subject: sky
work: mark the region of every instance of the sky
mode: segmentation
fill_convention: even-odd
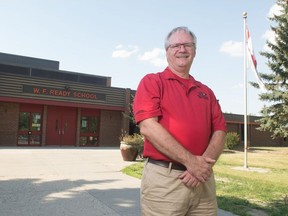
[[[248,13],[247,22],[259,71],[265,73],[271,73],[267,65],[267,59],[258,53],[267,50],[266,41],[274,39],[270,28],[272,24],[268,17],[272,13],[276,13],[275,0],[222,0],[212,1],[190,0],[147,0],[143,1],[129,0],[0,0],[0,11],[1,29],[0,52],[59,61],[61,70],[112,77],[112,86],[136,90],[139,82],[145,74],[163,71],[167,65],[164,46],[165,37],[172,28],[179,26],[186,26],[197,35],[197,53],[190,71],[192,76],[212,89],[220,103],[223,113],[244,114],[244,53],[243,48],[244,36],[243,11]],[[259,95],[262,91],[247,84],[247,113],[253,115],[260,115],[260,110],[266,104],[259,100]],[[256,81],[253,71],[247,68],[247,81]]]

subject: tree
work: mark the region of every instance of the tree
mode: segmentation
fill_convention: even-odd
[[[281,10],[279,15],[275,15],[268,18],[276,25],[271,26],[271,30],[275,33],[275,42],[266,41],[266,45],[271,49],[267,51],[260,52],[260,54],[268,59],[267,65],[271,70],[270,74],[259,73],[259,75],[264,84],[267,91],[259,94],[259,98],[261,101],[265,101],[269,103],[269,105],[265,105],[261,110],[262,118],[258,121],[260,124],[259,130],[264,131],[268,131],[272,132],[272,138],[283,137],[288,137],[288,0],[276,0],[276,3],[280,6]],[[260,88],[259,87],[258,83],[251,82],[252,86],[256,88]]]
[[[134,92],[130,94],[130,101],[129,106],[128,110],[129,108],[129,113],[127,114],[124,112],[122,112],[122,113],[124,117],[129,119],[129,135],[134,135],[132,134],[137,133],[139,134],[140,132],[139,128],[136,124],[136,123],[133,111],[133,106],[135,94]]]

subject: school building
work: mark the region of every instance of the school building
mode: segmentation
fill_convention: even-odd
[[[4,145],[13,146],[100,146],[104,147],[113,146],[119,146],[119,138],[121,131],[129,131],[129,119],[123,113],[129,114],[130,94],[130,89],[111,87],[111,77],[99,76],[60,70],[59,69],[59,62],[50,60],[0,53],[0,146]]]
[[[129,126],[131,123],[128,118],[130,111],[131,97],[136,92],[128,88],[118,88],[111,86],[111,77],[100,76],[68,71],[60,70],[58,61],[1,53],[0,54],[0,146],[70,146],[83,147],[87,146],[92,147],[117,147],[120,145],[119,136],[124,132],[129,132]],[[261,146],[288,144],[282,139],[272,140],[269,133],[257,131],[256,129],[258,125],[255,121],[255,117],[251,117],[249,121],[249,139],[253,145]],[[231,114],[225,114],[229,131],[234,131],[241,135],[243,141],[243,116]]]

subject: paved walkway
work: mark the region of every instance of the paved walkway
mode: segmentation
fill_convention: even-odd
[[[3,216],[97,216],[140,216],[139,195],[140,180],[126,175],[121,172],[122,168],[129,165],[134,162],[123,162],[119,149],[111,148],[40,148],[20,148],[0,147],[0,215]],[[233,216],[228,212],[219,210],[219,216]]]

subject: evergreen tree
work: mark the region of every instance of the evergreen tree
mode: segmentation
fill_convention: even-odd
[[[265,86],[267,91],[258,95],[261,101],[269,102],[267,103],[270,105],[266,105],[262,108],[261,113],[263,117],[258,121],[260,124],[259,130],[264,131],[268,131],[272,132],[272,138],[283,137],[285,138],[288,137],[288,0],[276,0],[276,2],[281,8],[281,13],[269,18],[274,24],[274,26],[271,26],[271,30],[275,33],[275,42],[266,42],[271,51],[260,52],[261,55],[266,57],[268,61],[267,62],[268,67],[271,69],[271,73],[268,74],[260,73],[259,74]],[[259,85],[256,83],[251,83],[255,88],[259,88]]]

